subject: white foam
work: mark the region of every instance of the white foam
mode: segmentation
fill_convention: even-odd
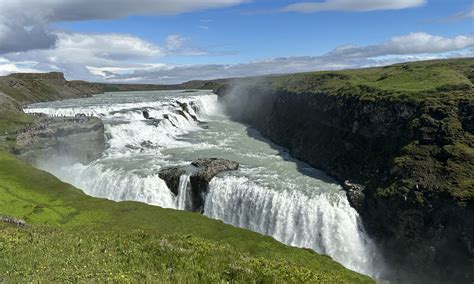
[[[209,192],[206,198],[204,213],[208,217],[221,220],[227,223],[271,236],[284,243],[292,246],[310,248],[320,253],[329,255],[339,262],[349,268],[376,277],[377,271],[373,269],[376,265],[376,248],[363,230],[358,213],[349,204],[344,192],[330,193],[320,193],[309,196],[297,190],[289,190],[281,192],[257,185],[245,177],[226,176],[214,178],[210,184]]]

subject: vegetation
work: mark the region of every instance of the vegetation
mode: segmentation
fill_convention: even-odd
[[[440,99],[440,93],[453,92],[448,94],[455,98],[466,95],[457,91],[463,91],[470,90],[473,85],[474,73],[473,69],[474,59],[469,59],[424,61],[398,64],[382,67],[352,70],[315,72],[278,76],[266,77],[265,81],[269,83],[272,88],[295,93],[325,93],[331,95],[340,95],[355,96],[367,99],[384,99],[388,97],[418,101],[430,98]]]
[[[18,130],[23,128],[31,122],[31,118],[30,118],[22,112],[19,104],[14,100],[0,92],[0,137],[4,136],[8,136],[10,133],[14,133]]]
[[[295,265],[283,259],[279,260],[255,257],[240,252],[231,246],[222,243],[210,241],[188,235],[158,235],[142,230],[120,231],[86,230],[82,231],[60,229],[48,227],[31,227],[21,228],[0,224],[0,246],[3,256],[0,260],[0,281],[22,282],[26,279],[33,279],[38,282],[63,282],[94,281],[134,282],[138,281],[157,282],[192,283],[197,282],[214,283],[231,281],[246,283],[304,282],[347,282],[343,277],[335,275],[329,278],[326,273]]]
[[[32,119],[26,115],[21,113],[13,112],[0,112],[0,136],[3,136],[5,134],[13,133],[31,123]]]

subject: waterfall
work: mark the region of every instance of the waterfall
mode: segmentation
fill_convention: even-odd
[[[189,175],[183,175],[180,177],[178,190],[177,203],[176,208],[180,210],[184,210],[187,208],[186,203],[189,192],[190,185],[189,183],[189,179],[190,179]]]
[[[211,182],[205,199],[204,214],[208,217],[221,220],[226,223],[268,235],[288,245],[313,249],[319,253],[326,254],[350,269],[376,277],[383,271],[383,261],[379,259],[376,247],[364,231],[359,215],[350,205],[340,186],[317,175],[306,175],[298,171],[296,164],[283,157],[265,141],[248,136],[248,128],[221,115],[217,97],[209,92],[199,95],[180,95],[176,91],[170,95],[163,95],[158,98],[139,93],[108,94],[86,99],[36,104],[24,110],[30,113],[42,112],[52,116],[73,116],[80,113],[101,117],[105,124],[108,146],[101,158],[85,166],[66,157],[58,157],[37,161],[39,167],[76,186],[89,195],[118,201],[131,200],[168,208],[186,210],[189,206],[190,177],[186,175],[180,176],[178,195],[173,194],[158,176],[160,169],[173,165],[189,164],[190,160],[201,157],[220,157],[238,161],[244,166],[238,173],[215,177]],[[142,114],[145,108],[153,119],[146,119]],[[210,129],[203,121],[214,125]]]
[[[71,184],[81,189],[88,195],[116,201],[137,201],[166,208],[176,208],[175,198],[163,180],[159,178],[157,174],[143,175],[125,171],[122,169],[113,169],[104,167],[102,164],[94,163],[85,166],[79,163],[70,164],[72,163],[63,159],[54,158],[51,160],[39,161],[38,167],[57,176],[63,181]]]
[[[345,266],[356,271],[377,277],[376,265],[381,265],[376,258],[377,253],[374,245],[364,232],[359,215],[350,205],[344,192],[328,193],[317,193],[311,196],[306,195],[296,190],[291,190],[280,192],[258,185],[243,177],[226,176],[215,178],[211,181],[205,203],[204,214],[211,218],[222,220],[223,222],[271,236],[288,245],[313,249],[317,252],[329,255]]]

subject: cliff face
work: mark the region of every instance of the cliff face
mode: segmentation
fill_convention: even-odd
[[[471,267],[474,256],[473,244],[474,240],[474,140],[473,136],[474,94],[470,79],[472,75],[465,66],[474,66],[474,60],[407,64],[385,68],[356,71],[330,72],[241,80],[219,88],[217,92],[233,117],[256,128],[273,141],[288,148],[292,155],[338,178],[341,182],[346,180],[361,185],[354,188],[360,192],[348,191],[348,198],[362,216],[367,230],[379,241],[391,266],[404,272],[390,277],[403,281],[424,280],[429,274],[435,281],[471,281],[474,277]],[[466,79],[458,81],[433,81],[432,85],[420,86],[416,78],[427,73],[442,75],[452,71]],[[407,76],[414,84],[405,90],[397,89],[387,82],[394,73],[399,77]],[[446,72],[435,68],[446,67]]]
[[[44,116],[37,116],[33,124],[29,127],[23,130],[16,138],[16,143],[13,150],[15,154],[24,160],[33,163],[43,159],[47,159],[54,155],[71,159],[86,164],[100,157],[105,146],[104,129],[103,123],[99,118],[86,117],[64,118],[51,118]]]

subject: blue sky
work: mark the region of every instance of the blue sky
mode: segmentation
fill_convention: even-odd
[[[128,33],[159,44],[170,34],[179,34],[189,39],[195,46],[214,51],[234,53],[226,56],[209,56],[182,58],[172,58],[172,62],[189,63],[236,63],[264,58],[313,55],[318,55],[329,51],[337,46],[346,44],[365,45],[378,43],[391,37],[420,31],[443,36],[451,36],[474,32],[473,21],[455,21],[448,24],[439,21],[468,8],[472,1],[467,0],[433,0],[424,6],[411,9],[365,12],[326,12],[305,14],[297,13],[275,13],[247,14],[256,11],[274,9],[296,1],[272,1],[264,0],[253,2],[236,7],[170,16],[139,17],[135,16],[117,20],[62,23],[59,27],[79,32]]]
[[[6,20],[0,9],[0,73],[12,71],[44,71],[57,70],[64,71],[69,78],[100,81],[105,80],[121,80],[170,83],[191,79],[206,79],[225,76],[241,76],[328,69],[353,68],[410,60],[465,56],[472,56],[474,41],[473,1],[467,0],[377,0],[343,0],[309,1],[302,4],[298,1],[241,0],[207,1],[175,1],[177,7],[172,6],[170,0],[102,1],[111,4],[102,10],[92,8],[97,1],[66,0],[62,1],[0,0],[0,5],[6,4],[6,12],[19,14],[16,21]],[[13,30],[27,27],[26,35],[18,40],[17,51],[14,44],[2,48],[2,20],[4,26]],[[366,55],[360,56],[345,51],[336,56],[325,56],[341,46],[358,47],[357,52]],[[32,13],[47,15],[35,20],[23,9],[30,6]],[[108,52],[107,45],[110,41],[111,45]]]

